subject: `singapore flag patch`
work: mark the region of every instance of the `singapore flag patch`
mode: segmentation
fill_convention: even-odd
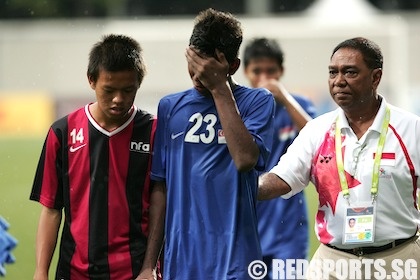
[[[218,134],[218,144],[226,144],[226,141],[224,133],[222,129],[218,129],[217,136]]]

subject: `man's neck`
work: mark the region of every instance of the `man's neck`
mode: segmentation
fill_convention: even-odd
[[[351,111],[345,111],[346,117],[350,126],[358,138],[359,140],[369,128],[372,124],[379,110],[381,103],[382,99],[378,95],[377,99],[373,100],[369,106]]]

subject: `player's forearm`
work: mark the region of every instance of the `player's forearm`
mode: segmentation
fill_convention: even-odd
[[[61,211],[54,209],[50,209],[44,206],[43,207],[40,216],[36,240],[36,269],[34,279],[42,279],[44,275],[48,276],[48,272],[50,265],[54,252],[56,246],[58,233],[61,221]]]
[[[227,84],[226,87],[221,87],[213,90],[212,92],[213,96],[220,120],[229,151],[238,170],[241,171],[248,171],[252,169],[257,162],[259,155],[259,149],[252,136],[247,129],[244,124],[236,105],[236,101],[235,101]]]
[[[273,95],[276,102],[282,104],[286,109],[297,129],[300,130],[305,126],[307,122],[311,120],[312,118],[302,107],[293,97],[281,83],[278,83],[277,92],[273,89]]]
[[[164,182],[155,182],[153,187],[151,191],[150,199],[149,220],[149,233],[147,247],[144,262],[143,260],[142,272],[148,270],[154,270],[156,266],[159,255],[162,248],[164,233],[165,216],[166,206],[166,188]]]
[[[308,121],[312,120],[312,117],[302,108],[298,102],[291,97],[286,104],[285,107],[291,118],[295,126],[296,126],[299,131],[305,126]]]
[[[290,186],[282,179],[275,174],[273,173],[265,173],[259,177],[258,196],[258,200],[266,200],[278,197],[286,194],[290,192],[291,190]]]

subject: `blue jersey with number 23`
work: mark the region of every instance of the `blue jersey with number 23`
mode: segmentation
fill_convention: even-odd
[[[152,169],[152,179],[166,182],[167,189],[166,230],[165,235],[166,239],[164,253],[164,279],[248,279],[248,265],[254,260],[261,259],[261,252],[257,229],[256,205],[257,187],[257,170],[264,170],[271,145],[273,129],[272,125],[274,106],[273,96],[266,89],[252,89],[238,85],[233,92],[242,120],[259,148],[260,155],[255,169],[248,172],[238,172],[229,152],[213,98],[204,96],[194,89],[169,95],[161,99],[158,109],[158,120]]]

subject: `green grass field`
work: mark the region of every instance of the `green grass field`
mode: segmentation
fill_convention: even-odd
[[[42,148],[43,139],[33,138],[35,139],[0,139],[0,215],[4,217],[10,224],[9,232],[20,242],[13,252],[17,262],[11,265],[6,265],[6,269],[7,273],[5,279],[32,279],[35,265],[35,237],[39,213],[41,208],[39,204],[29,200],[29,196],[38,158]],[[54,262],[57,262],[55,257]]]
[[[42,149],[43,139],[0,139],[0,215],[4,217],[10,224],[9,232],[18,239],[19,243],[13,252],[17,262],[11,265],[6,265],[7,274],[5,279],[20,280],[32,279],[35,265],[35,238],[38,220],[38,216],[41,208],[39,204],[29,200],[29,196],[34,175],[39,155]],[[308,203],[310,226],[310,256],[312,256],[319,243],[314,234],[314,215],[318,199],[317,194],[312,186],[305,190]],[[50,272],[50,279],[53,279],[54,269],[57,257],[55,256],[53,260],[53,268]]]

